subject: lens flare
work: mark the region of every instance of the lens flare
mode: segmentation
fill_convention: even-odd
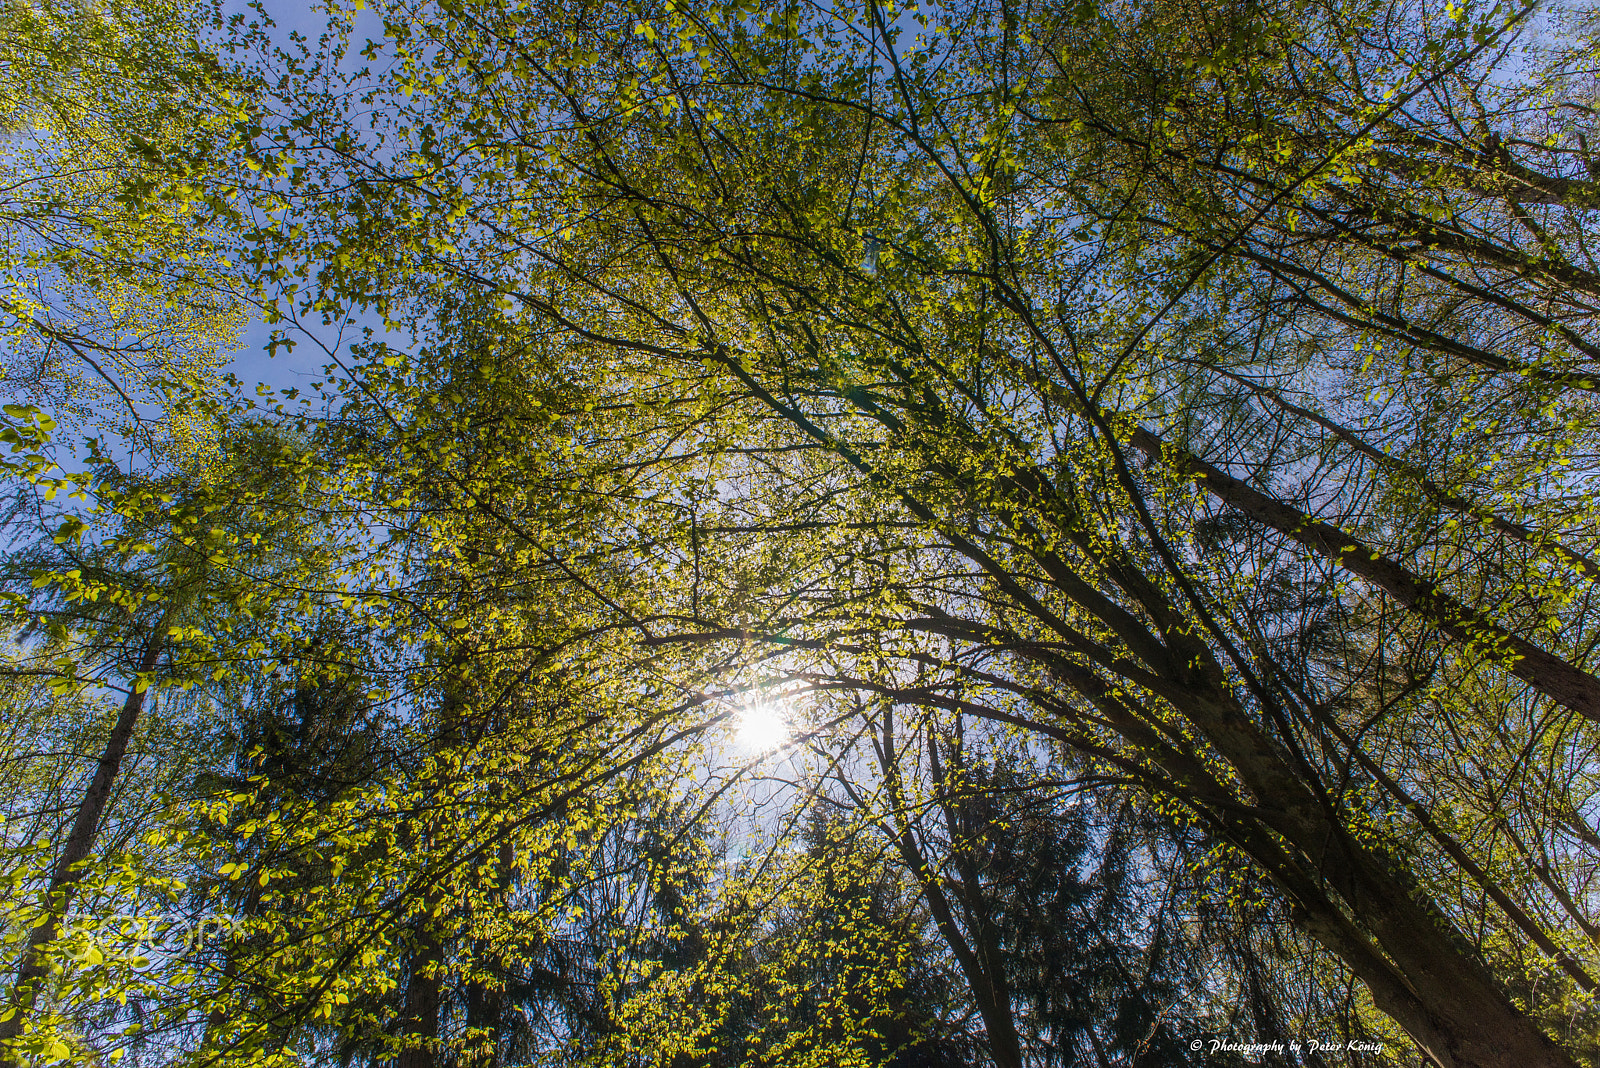
[[[789,726],[781,708],[774,704],[766,703],[745,707],[738,715],[735,725],[737,741],[742,748],[761,753],[773,751],[783,746],[789,739]]]

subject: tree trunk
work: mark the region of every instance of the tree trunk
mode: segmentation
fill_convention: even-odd
[[[1389,858],[1357,842],[1304,784],[1271,751],[1257,735],[1246,714],[1220,690],[1185,702],[1184,712],[1213,742],[1254,797],[1254,820],[1219,812],[1218,823],[1232,826],[1234,843],[1257,861],[1288,895],[1301,928],[1345,962],[1370,990],[1378,1007],[1401,1025],[1433,1063],[1443,1068],[1574,1068],[1576,1063],[1510,1002],[1490,972],[1456,934],[1447,916],[1416,896]],[[1217,729],[1221,721],[1230,721],[1234,729]]]
[[[202,1037],[201,1048],[207,1050],[216,1050],[220,1043],[219,1037],[228,1021],[227,1011],[219,1005],[209,1013]],[[249,887],[240,908],[240,915],[245,918],[254,918],[260,907],[263,889],[252,871],[247,877]],[[237,947],[230,945],[217,989],[217,996],[225,996],[237,977],[239,959]]]
[[[440,1063],[439,1046],[442,985],[438,970],[442,960],[441,945],[430,933],[420,936],[411,958],[405,993],[405,1006],[401,1034],[406,1043],[395,1059],[394,1068],[433,1068]],[[421,921],[426,924],[432,918],[424,916]]]
[[[500,957],[488,939],[477,939],[473,946],[473,975],[466,989],[466,1025],[471,1043],[458,1061],[462,1068],[498,1068],[502,1062],[501,1044],[508,1027],[507,1014],[509,1006],[504,984],[509,969],[508,963]],[[515,852],[509,836],[504,836],[500,844],[496,863],[497,905],[506,909],[513,880]],[[481,976],[487,968],[494,981],[485,981]]]
[[[472,1068],[497,1068],[500,1063],[499,1045],[505,1027],[506,999],[503,989],[475,979],[468,986],[466,993],[466,1025],[469,1031],[476,1032],[474,1047],[463,1056],[461,1063]]]
[[[18,1038],[38,992],[39,985],[49,971],[43,949],[60,936],[62,922],[74,899],[82,874],[81,864],[89,858],[114,784],[146,699],[147,689],[141,689],[136,676],[81,802],[70,832],[54,870],[44,901],[49,921],[35,928],[24,951],[11,1001],[12,1016],[0,1024],[0,1041]],[[137,669],[138,676],[153,671],[163,651],[166,623],[165,617],[148,638]]]
[[[937,872],[922,853],[907,817],[900,793],[898,772],[893,762],[894,730],[892,711],[885,710],[878,756],[894,807],[894,841],[902,859],[917,880],[938,930],[958,963],[982,1019],[990,1055],[997,1068],[1022,1068],[1023,1059],[1008,986],[993,942],[970,945],[960,929]]]
[[[1385,592],[1402,606],[1426,619],[1444,635],[1468,647],[1484,647],[1517,678],[1566,707],[1590,719],[1600,721],[1600,680],[1544,649],[1502,628],[1494,621],[1340,529],[1315,519],[1182,449],[1169,455],[1181,471],[1218,499],[1332,561]],[[1161,438],[1143,429],[1135,430],[1131,444],[1152,458],[1162,458],[1165,446]]]

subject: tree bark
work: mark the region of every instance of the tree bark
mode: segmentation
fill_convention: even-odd
[[[1428,620],[1439,631],[1456,642],[1471,647],[1487,647],[1511,674],[1564,706],[1591,720],[1600,721],[1600,679],[1498,625],[1491,619],[1339,528],[1318,520],[1184,450],[1169,450],[1160,437],[1140,428],[1133,433],[1132,445],[1150,457],[1171,459],[1181,471],[1216,498],[1285,535],[1384,591],[1403,607]]]
[[[442,985],[438,972],[442,951],[438,939],[429,934],[422,934],[412,955],[406,984],[404,1016],[400,1033],[406,1044],[396,1056],[393,1068],[433,1068],[440,1063],[438,1041],[440,1033],[440,1014],[442,999]],[[421,921],[426,924],[431,917],[424,916]]]
[[[105,809],[132,736],[144,706],[148,690],[140,687],[139,677],[153,671],[165,647],[165,616],[147,639],[133,683],[75,815],[74,822],[53,872],[44,900],[48,921],[33,929],[22,958],[9,1007],[13,1014],[0,1024],[0,1041],[17,1039],[38,993],[38,988],[48,972],[44,948],[60,936],[62,922],[74,899],[83,874],[81,866],[91,853]]]

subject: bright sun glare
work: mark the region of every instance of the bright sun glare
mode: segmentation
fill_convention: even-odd
[[[757,752],[767,752],[778,749],[789,740],[789,726],[780,707],[775,704],[764,703],[750,706],[741,710],[736,721],[737,738],[741,747]]]

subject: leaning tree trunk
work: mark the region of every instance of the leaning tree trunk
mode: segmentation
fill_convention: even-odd
[[[1402,607],[1422,617],[1449,639],[1466,647],[1486,646],[1508,672],[1530,686],[1589,719],[1600,721],[1600,679],[1494,622],[1484,613],[1463,603],[1349,533],[1310,516],[1182,449],[1167,452],[1169,447],[1154,434],[1140,428],[1133,433],[1132,444],[1152,459],[1172,458],[1179,470],[1216,498],[1277,531],[1384,591]]]
[[[145,645],[136,676],[78,809],[71,829],[44,896],[47,921],[34,928],[24,951],[11,1001],[11,1016],[0,1023],[0,1041],[17,1039],[36,997],[40,985],[49,971],[45,949],[60,936],[62,920],[76,896],[84,865],[91,852],[114,784],[145,703],[148,688],[141,687],[139,677],[153,671],[164,649],[165,619],[152,632]]]
[[[1251,796],[1250,817],[1234,806],[1213,808],[1216,824],[1285,891],[1300,927],[1343,961],[1368,988],[1378,1007],[1404,1028],[1427,1058],[1440,1068],[1574,1068],[1575,1062],[1546,1036],[1536,1022],[1517,1009],[1486,966],[1458,935],[1448,917],[1414,891],[1390,857],[1357,841],[1281,755],[1227,691],[1213,670],[1189,673],[1173,701],[1227,761]]]

